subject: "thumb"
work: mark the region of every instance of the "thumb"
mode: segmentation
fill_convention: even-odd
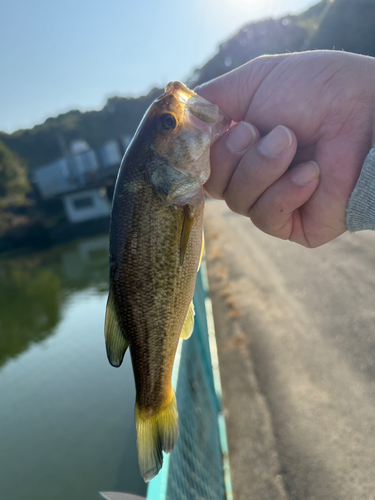
[[[199,86],[195,90],[196,93],[211,102],[218,105],[225,113],[231,117],[233,121],[239,122],[244,120],[246,113],[257,90],[261,84],[271,72],[282,60],[285,56],[261,56],[226,74]]]

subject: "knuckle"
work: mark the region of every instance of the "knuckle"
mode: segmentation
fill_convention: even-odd
[[[230,209],[231,210],[236,213],[240,213],[238,209],[238,201],[237,203],[236,197],[231,196],[231,193],[226,191],[223,193],[223,197],[227,205]]]
[[[285,211],[285,196],[283,192],[282,192],[274,194],[272,200],[272,207],[269,207],[269,211],[275,214],[277,214],[281,213]]]
[[[249,210],[248,215],[253,224],[259,229],[266,232],[267,228],[267,219],[264,214],[263,211],[260,210],[255,206]]]
[[[283,226],[286,213],[283,207],[282,198],[278,199],[274,199],[272,203],[272,207],[268,204],[264,204],[261,206],[253,205],[255,206],[249,210],[249,216],[255,226],[265,232],[272,235],[277,235],[279,231]]]
[[[211,175],[205,184],[204,189],[206,193],[210,198],[217,199],[223,199],[225,188],[225,180],[220,176],[216,170],[211,170]]]
[[[221,187],[216,186],[212,183],[207,182],[204,187],[205,193],[208,197],[213,199],[222,200],[223,198],[223,188]]]

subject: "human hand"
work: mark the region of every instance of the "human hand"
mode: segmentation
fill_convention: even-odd
[[[333,239],[346,231],[345,217],[349,198],[358,178],[364,161],[372,145],[375,119],[375,59],[343,52],[316,51],[312,52],[261,57],[196,89],[197,93],[216,104],[236,122],[244,122],[229,129],[211,148],[211,176],[205,187],[208,195],[214,198],[224,199],[233,211],[250,217],[255,225],[269,234],[296,242],[308,247],[317,247]]]

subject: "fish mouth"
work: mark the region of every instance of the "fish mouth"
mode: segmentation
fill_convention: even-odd
[[[219,121],[220,121],[220,111],[218,106],[213,104],[201,97],[196,95],[189,99],[186,105],[186,108],[190,113],[201,121],[208,124],[212,125]]]
[[[170,82],[166,87],[164,97],[168,95],[172,95],[185,107],[184,116],[193,127],[201,131],[210,135],[211,139],[211,144],[213,144],[219,136],[223,134],[229,127],[231,123],[230,117],[223,113],[217,105],[213,104],[189,89],[180,82]]]
[[[208,102],[201,98],[196,98],[194,97],[189,100],[185,107],[185,118],[193,127],[205,133],[209,134],[211,143],[211,145],[228,129],[231,123],[231,119],[222,113],[218,106]]]
[[[163,95],[171,94],[175,96],[182,104],[186,103],[191,97],[196,96],[198,95],[194,93],[194,92],[187,88],[185,85],[178,81],[171,81],[173,82],[169,82],[165,88],[165,94]]]

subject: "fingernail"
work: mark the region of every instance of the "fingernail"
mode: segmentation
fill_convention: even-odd
[[[274,157],[278,156],[287,150],[292,144],[293,139],[290,131],[286,127],[279,125],[274,129],[266,136],[264,137],[260,143],[259,148],[262,154],[269,157]]]
[[[319,168],[316,162],[310,161],[299,166],[292,171],[292,179],[294,183],[300,186],[304,186],[320,176],[320,172]]]
[[[234,153],[239,153],[243,151],[248,147],[255,141],[256,137],[256,132],[253,126],[246,122],[241,122],[234,126],[230,132],[226,142],[227,147]]]

